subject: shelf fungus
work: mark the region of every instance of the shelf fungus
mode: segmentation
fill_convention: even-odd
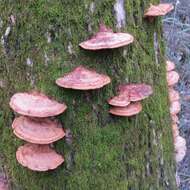
[[[174,8],[173,4],[169,3],[161,3],[157,5],[152,5],[151,3],[150,7],[145,11],[144,17],[150,19],[148,20],[153,21],[155,17],[162,16],[166,15],[167,14],[173,10]]]
[[[64,131],[61,126],[61,125],[58,121],[54,120],[51,120],[47,118],[39,119],[20,116],[14,120],[12,126],[14,134],[19,138],[28,142],[36,144],[49,144],[54,142],[64,137],[65,135]]]
[[[173,88],[169,88],[169,98],[170,102],[179,101],[180,100],[180,96],[178,91],[174,90]]]
[[[79,46],[85,49],[90,50],[94,50],[109,49],[118,48],[130,44],[134,41],[134,37],[131,34],[118,32],[116,33],[113,32],[112,29],[108,28],[103,24],[101,24],[100,27],[99,32],[94,36],[90,39],[79,44]]]
[[[37,92],[27,93],[29,92],[26,92],[22,93],[17,93],[13,95],[9,103],[11,108],[16,112],[22,115],[24,115],[32,117],[48,117],[58,115],[65,111],[67,107],[64,103],[59,103],[56,101],[49,98],[45,95],[41,93]]]
[[[128,106],[130,103],[129,97],[128,96],[124,94],[125,95],[121,95],[115,96],[112,98],[108,100],[108,103],[113,106],[124,107]]]
[[[175,71],[169,71],[171,72],[167,72],[167,77],[166,75],[167,79],[167,82],[169,87],[173,86],[178,83],[179,79],[179,74]]]
[[[57,154],[54,150],[49,147],[49,145],[44,145],[32,144],[28,143],[23,146],[20,146],[17,151],[16,154],[17,161],[23,166],[26,167],[31,170],[36,171],[46,171],[55,169],[64,162],[64,158],[61,155]]]
[[[136,115],[142,111],[142,106],[140,102],[134,102],[136,103],[132,103],[125,107],[112,107],[109,111],[109,113],[114,114],[112,115],[123,116],[128,117]]]
[[[68,73],[62,77],[57,79],[56,82],[57,85],[64,88],[69,88],[79,90],[90,90],[102,88],[104,86],[110,83],[111,81],[110,77],[106,75],[97,73],[95,70],[90,70],[82,66],[79,66],[72,71],[73,72]]]
[[[172,62],[168,60],[167,62],[166,60],[166,70],[167,72],[171,71],[175,69],[175,64]]]
[[[181,109],[181,105],[179,101],[173,101],[172,103],[171,101],[170,108],[170,114],[173,115],[178,114],[179,113]]]

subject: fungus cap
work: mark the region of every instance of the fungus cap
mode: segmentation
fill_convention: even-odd
[[[176,162],[178,162],[182,161],[186,154],[187,147],[186,146],[186,141],[183,137],[179,136],[177,136],[174,140],[175,151],[176,155],[175,154],[176,160]]]
[[[68,88],[80,90],[89,90],[102,88],[104,86],[110,83],[111,81],[110,77],[109,77],[106,75],[97,73],[96,71],[92,70],[90,70],[82,66],[80,66],[76,68],[71,72],[62,77],[57,79],[56,82],[57,85],[66,88]]]
[[[174,8],[173,4],[169,3],[161,3],[157,5],[153,5],[151,4],[150,6],[146,11],[144,15],[146,17],[150,17],[163,16],[165,15],[174,9]]]
[[[171,71],[175,69],[175,64],[172,62],[168,60],[167,62],[166,60],[166,70],[167,72]]]
[[[34,117],[48,117],[58,115],[65,111],[67,107],[64,103],[59,103],[56,101],[49,98],[45,95],[41,93],[35,92],[30,93],[26,92],[22,93],[17,93],[12,96],[9,104],[12,109],[19,114]]]
[[[171,103],[170,108],[170,114],[173,115],[178,114],[180,112],[181,108],[180,102],[179,101],[175,101]]]
[[[82,48],[89,50],[93,50],[108,49],[116,48],[120,47],[125,46],[133,42],[134,41],[134,37],[130,34],[126,33],[114,33],[111,29],[107,28],[106,27],[105,25],[101,24],[100,27],[99,32],[94,36],[90,39],[79,44]]]
[[[130,101],[134,102],[142,100],[150,96],[153,92],[153,90],[151,86],[146,84],[145,84],[141,83],[143,84],[132,84],[120,85],[119,88],[119,94],[127,94],[129,98]]]
[[[175,71],[169,71],[171,72],[167,72],[167,80],[168,86],[173,86],[178,83],[179,79],[179,74]]]
[[[179,119],[177,115],[176,114],[172,114],[171,117],[172,119],[172,123],[176,123],[179,124]]]
[[[125,107],[129,105],[130,103],[129,97],[126,95],[117,95],[119,96],[115,96],[108,100],[108,103],[111,105],[121,107]]]
[[[64,158],[60,155],[56,153],[53,149],[48,146],[50,145],[40,145],[27,143],[27,144],[24,145],[19,147],[16,153],[16,157],[18,162],[23,166],[28,168],[29,169],[35,171],[45,171],[52,170],[56,168],[64,162]]]
[[[140,102],[134,102],[136,103],[132,103],[125,107],[114,107],[110,109],[109,113],[114,114],[112,115],[122,116],[129,117],[135,115],[136,115],[142,111],[142,106]]]
[[[170,102],[179,101],[180,97],[179,92],[173,89],[174,88],[169,88],[169,98]]]
[[[41,120],[22,116],[14,119],[12,126],[14,134],[19,138],[28,142],[36,144],[49,144],[58,140],[64,137],[65,135],[64,131],[62,128],[60,123],[54,120],[51,120],[47,118],[39,119]]]

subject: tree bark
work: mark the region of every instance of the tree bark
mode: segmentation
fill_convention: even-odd
[[[175,164],[173,160],[173,148],[169,117],[166,77],[163,40],[160,20],[150,23],[143,19],[143,13],[151,1],[156,4],[157,0],[119,0],[116,5],[114,0],[71,0],[26,0],[10,0],[2,1],[0,3],[0,33],[1,37],[0,56],[0,144],[0,150],[4,157],[3,161],[12,183],[12,189],[29,190],[86,190],[91,189],[96,190],[142,190],[150,189],[155,190],[176,190],[175,177]],[[43,173],[32,172],[18,164],[15,157],[15,153],[19,145],[24,144],[12,134],[11,123],[14,116],[8,105],[9,99],[15,92],[32,90],[33,89],[40,90],[55,99],[68,105],[68,110],[59,117],[65,128],[70,130],[72,134],[72,142],[65,140],[61,140],[55,144],[56,151],[64,155],[65,163],[55,171]],[[154,95],[143,101],[143,110],[138,116],[130,118],[114,117],[108,114],[108,108],[107,99],[115,94],[116,85],[128,82],[143,82],[152,85],[154,89]],[[111,84],[99,90],[85,92],[62,89],[55,85],[55,79],[79,65],[83,65],[108,75],[113,79]],[[135,36],[135,43],[123,48],[93,52],[83,50],[79,48],[78,44],[96,33],[101,22],[117,31],[129,32]]]

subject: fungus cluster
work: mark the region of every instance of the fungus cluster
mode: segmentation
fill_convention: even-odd
[[[56,120],[48,117],[52,117],[60,114],[66,110],[67,106],[63,103],[59,103],[56,101],[49,98],[45,95],[41,93],[36,92],[29,93],[25,92],[23,93],[17,93],[12,96],[9,104],[12,109],[19,114],[21,114],[21,116],[16,117],[13,122],[12,127],[14,134],[19,138],[27,142],[29,142],[17,149],[16,155],[17,161],[23,166],[35,171],[44,171],[51,170],[56,168],[64,162],[64,158],[53,150],[50,146],[50,144],[64,137],[65,133],[60,123]]]
[[[109,111],[110,113],[114,115],[121,116],[129,117],[135,115],[136,115],[142,111],[142,106],[140,102],[142,100],[150,96],[153,92],[152,88],[150,85],[144,84],[125,84],[119,86],[118,95],[113,97],[108,100],[108,103],[113,106]]]
[[[174,63],[170,61],[166,61],[167,80],[168,86],[169,97],[170,105],[170,111],[172,122],[172,129],[174,142],[175,150],[175,154],[176,162],[178,162],[182,161],[186,153],[186,142],[184,138],[179,135],[179,127],[178,129],[179,120],[177,115],[180,111],[181,109],[180,100],[180,96],[178,92],[174,89],[174,85],[177,84],[177,83],[179,79],[179,75],[175,70],[174,72],[175,66],[175,64]]]

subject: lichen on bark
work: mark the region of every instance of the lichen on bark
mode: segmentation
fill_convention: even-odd
[[[133,34],[136,41],[131,45],[120,49],[91,52],[80,49],[77,44],[88,38],[98,30],[99,23],[103,22],[116,31],[116,22],[114,16],[114,0],[87,0],[83,1],[77,0],[70,1],[66,0],[44,0],[32,1],[9,0],[1,1],[0,8],[2,24],[0,31],[2,37],[9,26],[11,30],[5,41],[5,44],[0,46],[0,80],[4,82],[0,92],[0,149],[3,154],[6,167],[13,185],[12,189],[40,190],[45,189],[83,190],[87,189],[100,190],[153,189],[164,190],[168,189],[175,190],[175,186],[172,137],[170,128],[167,93],[167,88],[165,76],[164,45],[162,41],[161,26],[160,19],[154,23],[147,23],[143,18],[144,9],[150,2],[155,3],[156,1],[135,0],[125,1],[124,5],[126,12],[126,27],[119,30]],[[66,129],[70,129],[73,138],[72,143],[68,143],[64,140],[55,143],[55,149],[65,156],[65,163],[55,171],[44,173],[31,172],[18,164],[15,158],[15,152],[19,145],[23,143],[12,134],[11,125],[14,116],[8,105],[10,96],[19,91],[26,91],[32,89],[38,89],[60,101],[64,101],[68,106],[67,112],[58,117]],[[153,86],[154,90],[153,96],[143,101],[143,111],[138,116],[131,118],[112,117],[108,112],[109,107],[105,101],[115,93],[115,89],[117,85],[125,82],[145,82]],[[112,83],[104,88],[97,91],[83,92],[61,89],[55,85],[55,79],[80,64],[109,75],[112,79]],[[155,64],[154,39],[155,31],[157,35],[159,54],[159,64]],[[16,24],[12,25],[9,18],[13,14],[16,19]],[[29,65],[27,60],[31,61]]]

